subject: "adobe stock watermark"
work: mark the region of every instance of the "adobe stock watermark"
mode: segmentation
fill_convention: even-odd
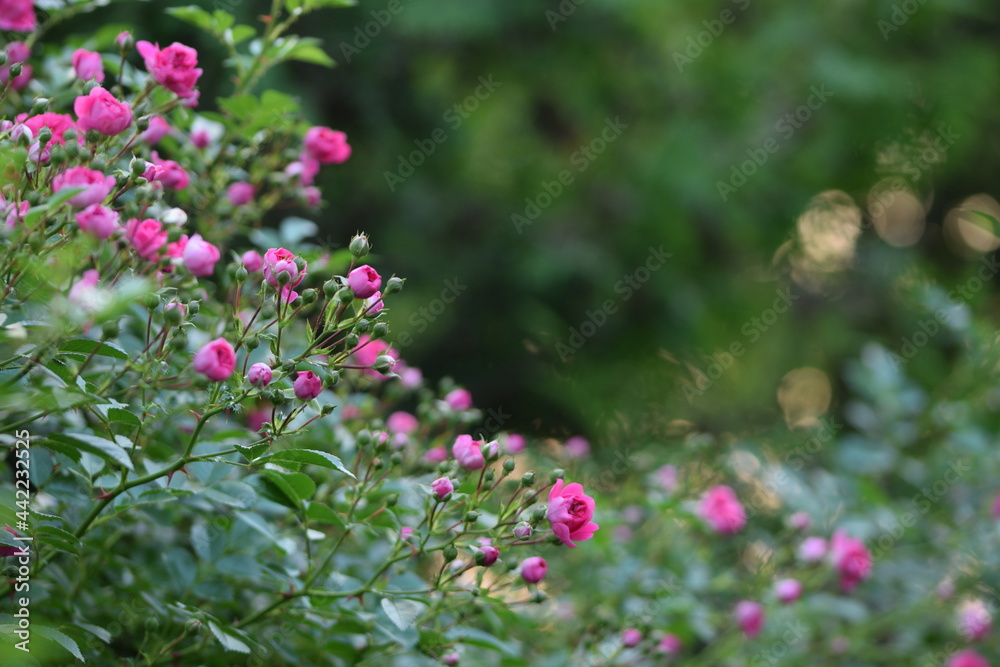
[[[730,0],[738,9],[724,8],[715,19],[701,21],[705,29],[693,35],[688,35],[686,48],[683,53],[679,51],[674,51],[672,57],[680,73],[684,72],[684,67],[691,64],[703,54],[725,30],[726,26],[733,24],[740,12],[744,11],[751,5],[751,0]]]
[[[902,28],[927,0],[905,0],[893,4],[888,20],[883,18],[878,20],[877,26],[884,40],[888,41],[890,35]]]
[[[339,45],[343,58],[347,63],[351,62],[352,57],[358,55],[391,24],[392,20],[406,8],[401,0],[389,0],[385,8],[380,10],[370,10],[373,20],[367,22],[363,25],[356,26],[354,32],[353,39],[350,43],[342,41]]]
[[[644,284],[649,281],[653,274],[664,266],[666,259],[672,257],[672,253],[665,253],[662,245],[658,248],[650,247],[646,260],[630,273],[615,283],[614,288],[615,293],[621,295],[620,299],[606,299],[593,311],[587,310],[583,321],[575,327],[570,327],[567,343],[558,340],[555,347],[560,359],[564,363],[604,326],[612,315],[617,314],[620,304],[628,302]]]
[[[546,10],[545,16],[552,31],[556,31],[560,23],[567,21],[569,17],[573,15],[578,7],[586,2],[586,0],[562,0],[556,9],[559,11]]]
[[[514,213],[509,217],[516,231],[522,233],[523,228],[530,225],[563,193],[564,189],[573,183],[576,176],[571,170],[561,170],[554,181],[544,181],[540,184],[541,190],[534,198],[526,197],[523,214]],[[605,125],[599,135],[586,144],[582,145],[570,155],[570,162],[578,173],[583,173],[598,156],[628,128],[628,124],[622,123],[617,115],[613,120],[609,118],[605,118]]]
[[[620,627],[625,628],[641,628],[649,626],[656,621],[662,612],[664,598],[673,598],[683,593],[683,587],[677,579],[672,575],[668,578],[658,580],[649,597],[646,598],[644,604],[636,611],[628,614],[621,620]],[[623,648],[623,641],[620,634],[614,634],[595,646],[595,654],[588,655],[586,665],[593,667],[603,666],[608,664]]]
[[[442,120],[451,130],[439,126],[432,131],[427,138],[414,140],[415,149],[404,155],[398,155],[398,164],[395,171],[385,171],[384,176],[390,192],[394,192],[397,186],[405,182],[436,150],[438,146],[446,142],[449,137],[449,132],[457,131],[468,118],[503,84],[494,80],[492,74],[485,76],[479,76],[476,88],[464,99],[454,104],[443,113]]]
[[[462,284],[457,277],[445,280],[439,296],[429,302],[410,315],[407,321],[411,329],[394,336],[393,345],[398,349],[402,349],[412,344],[414,339],[411,331],[419,335],[426,331],[431,324],[444,313],[448,306],[454,303],[459,296],[468,289],[467,285]]]
[[[771,306],[756,316],[750,318],[742,326],[740,331],[746,342],[741,339],[734,340],[723,351],[710,355],[708,364],[704,370],[698,369],[699,373],[694,383],[686,382],[682,385],[682,390],[690,405],[712,387],[734,364],[736,359],[746,353],[748,344],[754,344],[779,320],[780,316],[788,312],[792,304],[801,297],[791,293],[790,287],[776,289],[776,297]]]
[[[739,189],[767,163],[771,156],[780,151],[783,145],[782,141],[787,141],[812,118],[814,113],[823,107],[835,93],[826,89],[825,84],[821,84],[818,88],[814,85],[810,87],[810,94],[804,103],[800,105],[793,111],[786,114],[774,124],[775,135],[770,136],[757,147],[745,150],[748,158],[740,163],[731,165],[728,181],[717,180],[716,186],[723,203]]]

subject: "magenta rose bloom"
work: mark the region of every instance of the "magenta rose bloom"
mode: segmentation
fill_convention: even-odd
[[[100,239],[106,239],[120,227],[120,217],[116,211],[98,204],[93,204],[74,215],[77,223],[82,230]]]
[[[267,386],[271,381],[273,373],[271,368],[265,363],[258,362],[252,365],[247,372],[247,379],[253,386],[262,387]]]
[[[990,667],[990,663],[975,651],[971,650],[966,650],[955,654],[948,660],[947,667]]]
[[[121,102],[104,88],[97,86],[91,90],[88,95],[77,97],[74,103],[74,111],[79,118],[77,125],[82,131],[95,130],[104,135],[111,136],[119,134],[131,125],[133,118],[131,106],[127,103]]]
[[[968,641],[976,641],[985,638],[990,632],[992,625],[992,614],[982,600],[974,599],[963,602],[958,611],[958,630]]]
[[[805,562],[816,562],[820,561],[826,556],[827,550],[827,542],[824,538],[813,536],[805,539],[800,545],[797,551],[798,557]]]
[[[153,115],[149,120],[149,127],[140,136],[141,140],[147,144],[152,146],[157,144],[166,136],[171,132],[171,127],[165,119],[157,115]]]
[[[188,240],[183,250],[182,259],[184,266],[195,276],[203,277],[212,275],[215,265],[220,260],[220,251],[212,244],[205,241],[200,235],[196,234]]]
[[[448,393],[444,398],[445,403],[452,409],[458,411],[470,409],[473,404],[471,394],[466,390],[461,388],[457,388]]]
[[[657,647],[657,652],[664,653],[669,656],[676,656],[682,649],[683,645],[679,637],[673,634],[666,634],[661,639]]]
[[[734,615],[735,619],[747,638],[752,639],[759,635],[764,626],[765,620],[765,614],[763,606],[758,603],[746,600],[742,600],[736,606],[734,610]]]
[[[6,64],[0,68],[0,84],[7,85],[10,80],[10,66],[16,63],[21,63],[22,67],[21,74],[15,77],[10,86],[16,91],[23,89],[30,81],[33,73],[32,67],[26,63],[30,55],[30,48],[23,42],[18,41],[9,43],[6,48],[7,60]]]
[[[803,588],[801,583],[794,579],[784,579],[777,582],[775,586],[775,593],[778,600],[784,604],[788,604],[794,602],[801,596]]]
[[[310,400],[315,398],[323,391],[323,385],[322,381],[316,374],[311,371],[299,371],[293,385],[295,396],[301,400]]]
[[[543,579],[547,572],[547,564],[544,558],[535,556],[525,559],[521,564],[521,574],[524,580],[528,583],[537,583]]]
[[[711,525],[715,532],[726,535],[738,533],[746,523],[746,515],[742,506],[731,488],[720,484],[708,491],[700,501],[699,510],[701,517]]]
[[[381,278],[377,271],[368,265],[364,265],[354,269],[349,273],[347,281],[348,287],[354,292],[356,297],[364,299],[371,297],[378,291],[381,285]]]
[[[307,154],[322,164],[343,163],[351,156],[351,148],[347,141],[346,134],[342,132],[333,130],[327,127],[313,127],[306,134],[304,138],[304,144]]]
[[[103,62],[100,54],[83,49],[77,49],[72,56],[71,62],[76,74],[77,78],[86,81],[94,79],[99,83],[103,82],[105,77],[104,73]]]
[[[444,500],[446,496],[454,491],[454,486],[450,479],[443,477],[435,480],[430,484],[432,491],[438,500]]]
[[[836,531],[830,542],[829,554],[832,563],[841,576],[841,589],[848,593],[862,580],[869,576],[873,563],[872,556],[862,541],[850,537],[843,531]]]
[[[595,507],[593,498],[585,494],[581,484],[573,483],[563,486],[563,480],[559,479],[550,491],[548,505],[547,517],[555,534],[562,543],[570,547],[577,547],[574,541],[584,541],[591,538],[600,525],[591,521]]]
[[[196,100],[197,95],[194,89],[202,72],[198,67],[197,50],[176,42],[161,50],[158,44],[153,44],[147,41],[138,41],[136,47],[145,62],[147,69],[158,83],[182,98]]]
[[[505,453],[510,454],[517,454],[523,451],[526,446],[526,441],[523,435],[510,433],[505,435],[503,438],[503,448]]]
[[[489,567],[496,563],[499,557],[499,550],[495,547],[491,545],[484,545],[479,547],[479,551],[483,555],[477,559],[477,563],[484,567]],[[482,562],[479,562],[480,558]]]
[[[208,343],[197,352],[193,360],[193,367],[195,371],[202,374],[216,382],[224,380],[232,374],[236,364],[236,355],[230,343],[223,338],[218,338]]]
[[[264,254],[262,267],[264,278],[271,286],[276,288],[280,287],[279,274],[286,271],[290,279],[287,286],[294,287],[301,282],[305,274],[305,268],[300,272],[295,261],[296,257],[292,252],[282,248],[271,248]]]
[[[161,183],[164,187],[177,190],[184,190],[190,183],[190,175],[176,161],[160,158],[157,151],[152,151],[153,162],[147,164],[147,169],[143,175],[147,180]]]
[[[0,0],[0,30],[19,32],[32,32],[37,26],[37,19],[32,0]]]
[[[84,188],[84,190],[72,196],[67,202],[77,208],[85,208],[103,202],[115,187],[116,182],[113,176],[105,176],[102,172],[82,166],[75,166],[62,172],[53,179],[53,193],[58,192],[66,188]]]
[[[162,224],[154,219],[146,219],[141,221],[137,219],[130,219],[126,224],[125,237],[140,256],[150,261],[155,261],[161,248],[167,243],[168,232],[162,228]]]
[[[227,196],[233,206],[238,207],[248,204],[253,201],[257,189],[251,184],[243,182],[237,182],[230,185],[227,189]]]
[[[258,252],[251,250],[244,252],[241,258],[244,268],[251,273],[255,273],[262,270],[263,264],[263,258]]]
[[[465,468],[469,470],[477,470],[483,468],[485,464],[485,460],[481,450],[482,441],[474,441],[470,435],[459,435],[452,447],[452,453],[456,460]]]
[[[386,427],[389,432],[393,434],[409,434],[415,431],[419,426],[419,420],[413,415],[404,411],[398,411],[391,414],[386,421]]]
[[[622,631],[622,640],[625,647],[632,648],[638,645],[642,640],[642,635],[640,631],[634,628],[630,628]]]

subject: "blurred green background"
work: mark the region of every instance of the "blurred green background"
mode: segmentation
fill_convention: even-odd
[[[953,286],[964,284],[998,245],[996,176],[1000,155],[998,16],[991,0],[760,2],[750,0],[698,3],[652,0],[518,1],[366,0],[356,7],[313,13],[295,32],[320,38],[338,68],[298,64],[275,71],[261,84],[299,96],[313,122],[346,131],[355,153],[346,165],[323,170],[318,183],[330,203],[318,220],[332,248],[364,229],[374,241],[378,270],[407,277],[407,289],[391,303],[394,339],[408,334],[402,355],[432,379],[448,374],[470,389],[478,406],[511,415],[503,427],[557,438],[582,433],[598,443],[626,435],[666,433],[679,418],[711,430],[764,428],[782,415],[775,393],[788,371],[811,366],[826,372],[837,396],[841,365],[871,339],[897,351]],[[115,4],[82,19],[144,26],[136,38],[195,45],[205,71],[201,87],[230,86],[220,79],[221,50],[209,37],[162,13],[164,2]],[[913,359],[908,371],[918,378],[936,378],[957,351],[945,326],[934,344]],[[269,10],[265,0],[194,2],[227,10],[250,24]],[[958,302],[984,302],[987,316],[996,286],[988,283]],[[660,247],[670,257],[649,274],[639,270]],[[572,328],[592,334],[570,355]],[[913,285],[935,286],[927,300],[914,301]],[[792,308],[768,314],[781,293]],[[723,353],[735,345],[744,351],[728,365]],[[649,280],[625,290],[626,275]],[[445,289],[459,292],[450,304],[439,301]],[[591,317],[610,298],[612,314]],[[619,134],[604,129],[618,118]]]

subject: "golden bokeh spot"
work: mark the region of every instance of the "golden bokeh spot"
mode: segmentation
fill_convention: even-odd
[[[790,429],[813,427],[819,425],[819,419],[829,408],[832,398],[832,387],[827,374],[818,369],[806,367],[790,371],[783,377],[777,393],[778,402],[784,413],[786,423]]]
[[[901,178],[889,178],[879,181],[869,192],[867,206],[875,230],[882,239],[891,245],[898,247],[907,247],[916,244],[924,233],[926,211],[924,205],[905,184]]]
[[[1000,205],[992,196],[985,194],[977,194],[966,199],[958,206],[950,210],[945,217],[944,227],[945,237],[952,249],[964,255],[977,255],[993,251],[1000,247]]]
[[[796,225],[798,239],[797,248],[790,258],[793,269],[792,276],[801,284],[817,288],[824,280],[826,274],[848,268],[852,262],[858,237],[861,233],[862,211],[848,194],[839,190],[829,190],[815,196],[798,219]]]

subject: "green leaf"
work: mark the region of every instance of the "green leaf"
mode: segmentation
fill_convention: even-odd
[[[341,516],[328,506],[317,502],[307,502],[306,507],[306,517],[310,520],[329,525],[345,528],[346,524]]]
[[[490,634],[475,628],[463,626],[458,626],[450,629],[445,635],[451,640],[467,644],[479,646],[503,653],[510,656],[517,656],[517,651],[509,644],[502,641]]]
[[[274,470],[264,470],[260,473],[262,479],[276,487],[280,494],[289,500],[294,508],[301,506],[301,501],[309,498],[316,491],[316,484],[307,476],[300,473],[284,473]]]
[[[112,638],[111,633],[105,629],[97,626],[80,622],[78,622],[73,625],[92,634],[105,643],[109,644]]]
[[[233,27],[227,34],[231,44],[235,46],[252,37],[256,36],[257,32],[252,26],[241,24]]]
[[[217,8],[212,14],[213,24],[213,29],[215,32],[220,34],[231,27],[235,24],[235,19],[233,15]]]
[[[44,626],[34,625],[31,629],[40,635],[57,643],[69,652],[78,660],[82,662],[86,662],[78,646],[74,640],[55,629]]]
[[[74,555],[79,555],[80,541],[76,536],[65,530],[49,525],[40,525],[35,528],[35,535],[39,542]]]
[[[285,55],[285,59],[290,60],[294,60],[333,68],[336,64],[335,61],[319,46],[320,40],[313,38],[300,38],[297,44]]]
[[[243,445],[233,444],[234,448],[238,451],[245,457],[247,461],[252,461],[258,458],[267,450],[269,445],[265,443],[259,444],[247,447]]]
[[[79,454],[75,456],[71,453],[73,449],[85,451],[96,455],[110,462],[121,465],[130,471],[134,470],[133,464],[124,448],[117,443],[100,437],[88,434],[69,433],[63,434],[50,434],[41,444],[59,453],[63,453],[79,463]]]
[[[415,620],[425,608],[424,604],[416,601],[403,599],[401,600],[393,600],[389,598],[383,598],[381,602],[382,608],[393,623],[401,630],[406,630],[413,627]]]
[[[107,342],[95,341],[88,339],[79,338],[63,342],[59,347],[60,352],[71,353],[91,354],[124,360],[128,360],[130,357],[124,350],[115,344]]]
[[[107,412],[108,419],[113,423],[119,423],[131,426],[140,426],[143,424],[136,415],[126,409],[118,407],[110,407]]]
[[[206,31],[212,31],[214,20],[212,14],[197,6],[191,5],[187,6],[166,8],[165,12],[179,19]]]
[[[266,457],[266,461],[280,464],[284,462],[309,464],[337,470],[350,477],[355,478],[354,474],[347,469],[339,458],[329,453],[315,450],[301,449],[297,450],[287,450],[276,452]]]
[[[249,654],[250,650],[249,646],[239,638],[234,635],[236,631],[223,630],[213,620],[208,622],[210,630],[226,651],[232,651]]]

